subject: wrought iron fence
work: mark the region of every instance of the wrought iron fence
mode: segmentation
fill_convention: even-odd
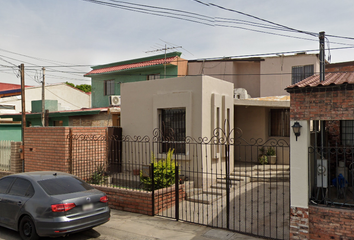
[[[289,143],[281,139],[270,139],[266,141],[259,139],[252,139],[248,141],[242,138],[242,131],[238,129],[227,131],[220,128],[214,130],[212,138],[197,138],[187,137],[182,141],[175,141],[159,129],[154,130],[152,140],[148,137],[113,136],[109,137],[99,136],[73,136],[71,142],[72,149],[71,154],[73,173],[91,183],[112,187],[132,189],[142,191],[152,190],[161,186],[160,192],[168,191],[164,186],[183,184],[186,197],[180,200],[177,188],[172,200],[153,207],[160,210],[159,215],[165,217],[246,233],[254,235],[277,239],[289,239],[289,211],[290,207],[289,190]],[[149,177],[150,171],[154,171],[154,188]],[[165,146],[169,146],[170,156],[166,151]],[[186,150],[174,152],[176,148]]]
[[[337,146],[315,147],[309,147],[309,156],[310,182],[311,192],[310,203],[338,207],[347,207],[354,208],[354,179],[353,175],[354,171],[354,148],[351,146],[341,146],[335,145]]]

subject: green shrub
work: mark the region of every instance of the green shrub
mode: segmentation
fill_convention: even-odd
[[[265,155],[261,155],[259,158],[259,163],[263,165],[266,164],[268,164],[268,157]]]
[[[275,150],[273,147],[269,147],[267,150],[267,154],[265,155],[270,156],[275,156],[276,155]]]
[[[174,160],[172,158],[174,150],[170,149],[167,154],[166,159],[160,160],[156,160],[156,159],[153,153],[152,156],[152,160],[154,168],[154,189],[159,189],[163,188],[168,187],[175,183],[175,179],[176,169],[175,171],[176,164]],[[140,171],[140,180],[143,184],[143,189],[151,191],[152,189],[152,179],[149,177],[144,177],[142,173],[142,171]]]

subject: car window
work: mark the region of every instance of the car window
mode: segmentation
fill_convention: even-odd
[[[29,197],[33,196],[34,192],[34,190],[32,184],[27,180],[21,178],[17,178],[13,185],[12,186],[9,192],[9,194],[18,196],[22,196]]]
[[[94,189],[92,186],[81,180],[77,178],[71,177],[60,177],[56,178],[38,181],[39,185],[43,188],[48,195],[56,195],[65,194],[84,191]]]
[[[2,193],[6,193],[10,185],[11,185],[15,178],[13,177],[8,177],[0,179],[0,194]]]

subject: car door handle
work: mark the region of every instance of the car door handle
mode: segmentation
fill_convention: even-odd
[[[20,206],[22,205],[22,202],[20,200],[17,205]]]

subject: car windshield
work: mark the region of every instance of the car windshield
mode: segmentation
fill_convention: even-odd
[[[92,186],[81,180],[73,177],[60,177],[56,178],[38,181],[39,185],[43,188],[48,195],[56,195],[65,194],[84,191],[94,189]]]

